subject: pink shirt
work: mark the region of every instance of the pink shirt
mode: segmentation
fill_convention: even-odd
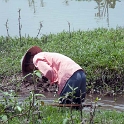
[[[80,69],[83,69],[80,66],[71,59],[68,57],[58,53],[43,52],[39,52],[41,53],[36,54],[33,59],[34,66],[35,65],[38,69],[39,70],[40,70],[43,75],[49,79],[51,83],[58,82],[59,89],[58,94],[60,94],[64,86],[68,79],[72,76],[74,72]]]

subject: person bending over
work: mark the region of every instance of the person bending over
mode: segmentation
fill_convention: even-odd
[[[44,78],[45,77],[49,80],[51,84],[57,83],[58,87],[58,94],[60,97],[60,103],[63,104],[69,104],[73,102],[73,103],[77,104],[81,104],[85,100],[86,88],[86,76],[84,70],[75,62],[70,58],[66,56],[59,53],[51,52],[42,52],[42,50],[37,46],[33,46],[26,52],[22,59],[21,65],[22,67],[22,72],[24,76],[29,73],[32,72],[33,72],[34,68],[35,68],[40,71]],[[68,96],[68,98],[66,99],[62,99],[68,94],[66,93],[71,93],[73,90],[74,89],[73,99],[72,96]],[[70,100],[71,98],[71,102]]]

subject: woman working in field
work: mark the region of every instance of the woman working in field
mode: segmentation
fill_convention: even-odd
[[[41,72],[41,74],[49,80],[51,84],[57,83],[58,85],[58,93],[60,97],[62,97],[66,95],[67,93],[72,92],[72,89],[76,89],[73,91],[75,91],[73,95],[74,96],[71,102],[78,104],[82,104],[80,103],[83,102],[85,98],[86,86],[86,77],[84,72],[80,66],[67,56],[58,53],[50,52],[42,52],[42,51],[39,47],[35,46],[33,47],[32,47],[27,51],[22,60],[22,69],[23,75],[25,75],[33,71],[34,69],[35,68]],[[60,103],[63,104],[71,103],[68,101],[70,100],[64,99],[65,100],[60,99]]]

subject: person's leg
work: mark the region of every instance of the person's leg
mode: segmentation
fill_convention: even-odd
[[[68,80],[61,93],[60,92],[60,97],[65,96],[66,93],[72,92],[72,89],[78,88],[75,90],[74,96],[75,98],[74,97],[73,102],[79,104],[84,101],[85,97],[86,89],[86,78],[85,73],[81,70],[79,70],[75,72]],[[67,100],[68,101],[65,100],[61,103],[64,104],[71,103]]]

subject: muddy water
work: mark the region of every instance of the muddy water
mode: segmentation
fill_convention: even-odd
[[[100,100],[97,102],[98,108],[105,110],[111,110],[124,111],[124,96],[119,96],[115,98],[113,97],[108,96],[107,98],[107,96],[103,96],[93,95],[91,96],[87,95],[86,98],[85,102],[82,104],[86,104],[88,105],[92,103],[93,104],[95,104],[95,99],[98,97]],[[54,96],[56,95],[51,93],[47,93],[43,95],[47,96],[45,98],[41,98],[41,100],[45,102],[47,104],[51,104],[55,102],[57,100],[58,96]],[[20,99],[19,97],[20,101],[24,101],[24,100],[28,95],[23,97],[21,95]],[[85,107],[87,108],[84,108],[84,110],[88,110],[90,108]]]
[[[108,96],[96,95],[91,95],[87,94],[86,97],[85,101],[86,102],[82,103],[88,105],[92,103],[93,104],[95,104],[95,101],[98,96],[99,99],[97,103],[98,107],[102,108],[100,109],[104,109],[108,110],[108,109],[112,110],[123,111],[124,113],[124,93],[123,95],[115,96],[117,97],[110,96],[106,97]],[[24,102],[24,100],[30,96],[30,91],[34,90],[34,86],[33,85],[27,86],[28,87],[22,85],[21,88],[21,89],[18,94],[18,98],[17,98],[20,103],[23,102]],[[40,99],[46,103],[44,104],[50,104],[55,103],[55,101],[60,97],[57,94],[52,92],[53,93],[49,92],[39,92],[42,90],[38,91],[38,93],[42,94],[46,97],[41,97]],[[2,100],[3,102],[3,95],[0,90],[0,104]],[[89,109],[91,109],[87,107],[83,109],[87,110]],[[6,89],[5,87],[4,89]],[[19,78],[20,80],[20,77]]]
[[[88,103],[86,104],[91,103],[92,100],[94,104],[95,99],[98,97],[100,99],[97,103],[98,106],[103,109],[112,110],[124,111],[124,96],[112,97],[114,96],[109,97],[111,96],[101,96],[93,95],[93,97],[89,97],[89,96],[86,97],[86,101],[84,102]]]
[[[112,97],[108,97],[102,96],[92,95],[92,97],[91,97],[87,95],[86,98],[85,102],[83,103],[86,104],[91,104],[92,101],[93,105],[95,100],[97,97],[100,99],[97,103],[98,106],[103,109],[107,109],[114,110],[112,109],[120,111],[124,111],[124,96],[120,96],[116,98]],[[55,101],[53,100],[57,98],[55,97],[56,98],[52,97],[51,96],[51,95],[47,95],[49,96],[45,99],[43,100],[46,102],[51,102],[51,103]],[[86,107],[85,109],[87,109]]]
[[[86,98],[85,102],[82,104],[88,104],[88,105],[92,103],[93,104],[95,104],[95,99],[98,97],[100,99],[97,103],[99,109],[100,108],[106,110],[111,110],[124,111],[124,96],[120,96],[116,97],[117,98],[111,97],[109,95],[109,97],[94,95],[87,95]],[[52,93],[42,93],[46,96],[44,97],[43,97],[40,99],[46,103],[44,104],[51,104],[55,102],[57,100],[58,96]],[[20,101],[18,102],[23,102],[30,94],[28,93],[26,94],[19,95],[18,100]],[[2,100],[2,96],[3,96],[1,92],[0,94],[0,101]],[[90,108],[84,108],[84,110],[88,110]]]
[[[108,109],[112,110],[123,111],[124,113],[124,93],[123,95],[115,96],[117,97],[109,96],[95,95],[91,95],[87,94],[86,97],[85,101],[86,102],[82,103],[88,105],[92,103],[93,104],[95,104],[95,101],[98,96],[99,99],[97,103],[98,107],[101,107],[99,108],[104,109],[108,110]],[[32,85],[26,87],[24,84],[24,86],[22,85],[20,89],[21,89],[18,94],[18,98],[17,98],[20,103],[23,102],[24,102],[24,100],[30,96],[30,91],[34,90],[34,86]],[[42,90],[38,91],[38,93],[42,94],[46,97],[39,98],[42,100],[40,101],[44,101],[47,104],[51,104],[55,102],[59,97],[56,93],[46,92],[39,92]],[[2,100],[3,102],[3,92],[2,94],[0,90],[0,104]],[[11,89],[11,84],[10,87],[8,86],[9,89]],[[87,110],[90,108],[83,108]],[[19,81],[20,79],[20,74],[19,76]],[[5,87],[4,89],[6,89]]]

